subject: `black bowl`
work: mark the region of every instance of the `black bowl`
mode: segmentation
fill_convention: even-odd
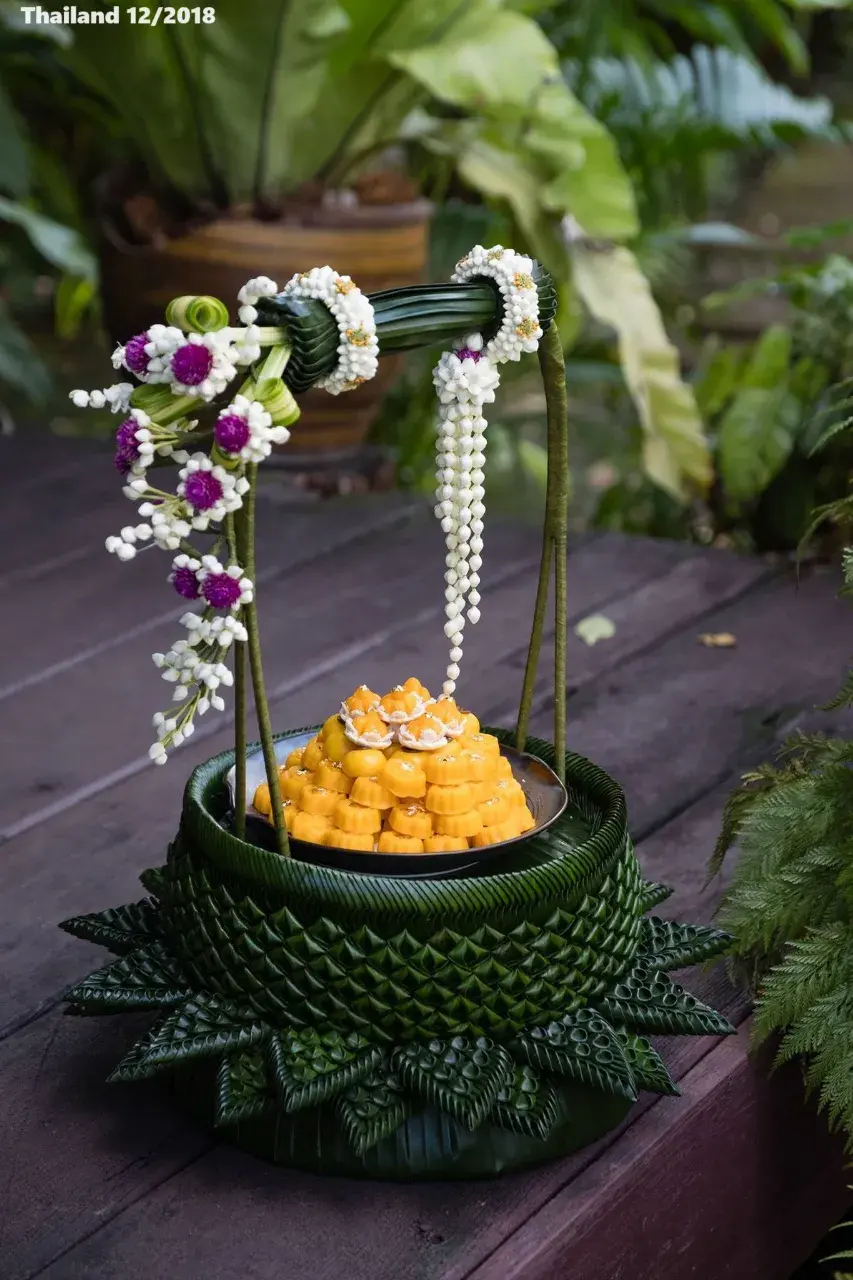
[[[547,828],[563,814],[568,802],[567,792],[551,768],[533,755],[502,744],[501,753],[509,760],[513,775],[523,788],[531,811],[536,821],[536,827],[521,835],[481,848],[446,853],[394,854],[340,849],[290,838],[291,855],[301,861],[350,871],[401,877],[433,878],[465,873],[475,874],[486,864],[506,855],[510,848]],[[274,829],[270,820],[260,815],[250,803],[256,787],[267,779],[261,749],[257,747],[247,754],[246,783],[247,806],[246,838],[253,843],[272,851],[276,849]],[[297,730],[276,740],[276,757],[282,765],[292,751],[307,744],[316,733],[318,728]],[[232,765],[226,778],[233,809],[235,794],[235,769]]]

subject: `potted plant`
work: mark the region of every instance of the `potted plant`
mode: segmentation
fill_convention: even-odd
[[[148,327],[175,294],[233,296],[246,277],[270,271],[286,277],[307,262],[329,262],[375,291],[420,278],[425,267],[430,206],[420,192],[433,196],[454,171],[469,190],[510,202],[529,248],[545,260],[566,257],[554,230],[561,215],[574,211],[591,234],[620,237],[634,230],[632,193],[608,133],[580,107],[562,80],[556,53],[534,20],[504,0],[294,0],[252,5],[224,0],[187,25],[139,25],[141,10],[122,3],[121,23],[77,25],[62,60],[108,103],[120,120],[137,162],[110,174],[101,192],[102,285],[106,326],[115,339]],[[294,431],[293,452],[347,449],[362,439],[382,391],[382,377],[361,389],[347,406],[313,395]],[[388,171],[388,147],[404,147],[409,171]]]
[[[730,940],[718,931],[643,917],[668,891],[644,881],[630,840],[623,791],[601,769],[566,749],[566,528],[568,484],[566,383],[552,281],[528,256],[476,246],[459,262],[450,285],[392,290],[367,298],[352,279],[325,267],[296,274],[282,290],[267,277],[250,280],[240,292],[242,327],[230,327],[223,303],[205,296],[173,300],[163,324],[120,347],[117,362],[143,381],[72,394],[78,404],[110,405],[127,414],[117,433],[117,463],[143,522],[107,540],[108,549],[125,561],[150,541],[173,553],[172,586],[201,609],[182,618],[187,637],[153,660],[175,690],[170,709],[156,715],[152,759],[160,764],[234,683],[236,748],[197,768],[188,782],[179,831],[162,868],[142,874],[150,899],[65,923],[68,932],[103,943],[120,957],[68,991],[73,1013],[152,1008],[158,1019],[112,1074],[119,1082],[174,1070],[180,1090],[234,1141],[275,1161],[320,1171],[384,1177],[481,1176],[563,1154],[618,1124],[640,1088],[678,1092],[645,1033],[725,1034],[730,1025],[668,978],[668,971],[713,955]],[[433,374],[439,403],[436,512],[444,536],[447,664],[440,696],[413,677],[382,696],[362,686],[342,702],[330,692],[332,714],[324,725],[274,735],[265,694],[255,594],[254,495],[259,463],[287,437],[299,411],[290,388],[348,392],[375,373],[379,355],[441,341],[448,346]],[[484,525],[485,415],[504,364],[538,349],[548,409],[548,485],[537,596],[516,732],[486,731],[455,700],[466,626],[478,624]],[[556,599],[553,745],[529,736],[527,728],[551,577]],[[252,682],[261,746],[246,749],[246,702]],[[156,480],[155,462],[180,467],[174,490]],[[227,389],[241,365],[247,373],[237,395]]]

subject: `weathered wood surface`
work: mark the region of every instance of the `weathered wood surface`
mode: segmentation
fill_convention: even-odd
[[[138,896],[137,871],[160,860],[174,828],[187,771],[229,742],[227,717],[208,723],[167,769],[146,768],[148,727],[161,687],[147,655],[170,639],[179,613],[163,586],[165,558],[154,552],[122,567],[102,551],[103,538],[128,518],[103,456],[94,466],[90,447],[0,442],[0,471],[8,497],[0,509],[0,532],[15,533],[3,570],[15,600],[15,627],[0,628],[0,957],[0,1280],[181,1277],[185,1280],[249,1277],[373,1280],[591,1280],[784,1279],[842,1210],[846,1195],[839,1154],[802,1098],[796,1071],[771,1082],[747,1058],[743,1034],[726,1042],[684,1038],[661,1046],[685,1096],[678,1100],[642,1098],[619,1131],[565,1161],[489,1184],[395,1186],[327,1180],[271,1169],[218,1143],[186,1121],[158,1085],[105,1086],[104,1077],[135,1033],[130,1018],[69,1019],[57,1007],[62,990],[103,959],[103,952],[59,933],[56,920]],[[703,876],[728,784],[837,684],[848,654],[849,616],[832,572],[814,572],[800,584],[765,563],[671,544],[606,536],[587,539],[569,549],[570,619],[601,610],[618,625],[614,638],[590,648],[571,637],[569,744],[609,770],[625,785],[645,874],[677,886],[664,913],[709,920],[722,887]],[[418,505],[400,499],[289,508],[275,479],[261,498],[261,614],[277,724],[312,723],[354,685],[419,673],[435,681],[443,663],[440,537]],[[533,531],[495,523],[487,531],[483,621],[466,642],[465,698],[485,721],[509,722],[520,685],[538,549]],[[691,976],[691,988],[742,1023],[746,1006],[719,972]],[[705,649],[697,633],[727,630],[738,636],[735,650]],[[549,732],[547,658],[536,703],[536,729]]]

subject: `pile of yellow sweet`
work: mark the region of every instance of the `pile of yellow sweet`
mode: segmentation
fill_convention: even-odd
[[[433,699],[422,684],[413,678],[382,697],[362,685],[306,746],[293,750],[279,772],[286,825],[292,837],[341,849],[405,854],[460,851],[497,843],[531,830],[536,822],[495,736],[482,732],[475,716],[460,709],[452,698]],[[272,810],[266,782],[254,791],[253,807],[269,819]]]

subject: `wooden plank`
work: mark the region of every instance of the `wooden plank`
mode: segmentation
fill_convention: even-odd
[[[64,666],[33,687],[26,684],[4,701],[3,716],[7,740],[15,749],[2,753],[5,785],[0,800],[0,817],[6,837],[41,808],[46,797],[54,799],[75,794],[116,769],[146,757],[152,736],[151,717],[155,710],[168,708],[171,689],[162,683],[151,661],[152,651],[164,651],[182,634],[171,611],[154,629],[132,625],[133,615],[120,623],[125,641],[109,648],[98,647],[77,664],[68,680]],[[319,563],[314,561],[258,593],[267,678],[274,685],[286,678],[298,688],[304,670],[331,669],[354,647],[361,648],[372,635],[377,645],[417,620],[421,630],[431,622],[430,634],[442,636],[442,561],[440,541],[425,537],[432,518],[425,513],[390,537],[377,532],[371,540],[343,546]],[[492,589],[509,576],[528,573],[536,561],[537,548],[511,528],[496,528],[491,537],[496,552],[490,568],[484,570],[485,589]],[[378,579],[366,603],[364,565],[382,549]],[[105,732],[106,707],[120,708],[121,732]],[[218,727],[215,713],[203,726]],[[115,565],[120,576],[127,566]]]
[[[643,834],[683,809],[744,762],[763,757],[775,736],[805,708],[826,701],[838,688],[849,663],[850,605],[838,595],[838,572],[820,568],[803,577],[798,589],[791,574],[775,580],[702,619],[701,625],[686,627],[656,648],[613,669],[606,677],[584,685],[568,701],[568,745],[608,770],[626,789],[634,834]],[[738,638],[735,649],[708,649],[698,642],[698,632],[730,632]],[[531,720],[535,729],[548,735],[550,716],[545,708]]]
[[[182,1280],[232,1276],[243,1269],[262,1280],[298,1274],[310,1264],[318,1280],[338,1280],[343,1257],[352,1280],[418,1280],[461,1275],[470,1257],[480,1258],[493,1232],[501,1239],[516,1221],[519,1198],[524,1214],[540,1206],[556,1171],[587,1168],[619,1138],[619,1132],[558,1165],[492,1183],[399,1185],[329,1180],[278,1170],[216,1143],[180,1115],[162,1085],[104,1086],[101,1081],[141,1027],[139,1018],[70,1019],[55,1010],[0,1045],[0,1134],[5,1152],[0,1197],[8,1212],[0,1238],[4,1280],[48,1276],[160,1276],[168,1255]],[[666,1054],[677,1079],[706,1052],[713,1041],[673,1041]],[[706,995],[737,1016],[738,1002],[719,980],[705,985]],[[220,1195],[227,1200],[227,1214],[210,1212]],[[657,1103],[645,1096],[631,1119]],[[381,1221],[376,1214],[377,1196],[382,1198]]]
[[[6,577],[7,587],[14,578],[16,611],[21,626],[0,633],[0,701],[101,656],[133,635],[143,635],[170,622],[173,628],[187,607],[167,585],[171,558],[151,547],[125,565],[106,553],[103,544],[105,535],[119,527],[101,518],[98,536],[80,546],[72,546],[34,567],[11,571]],[[422,503],[392,498],[369,501],[335,501],[320,510],[299,508],[286,513],[269,501],[261,503],[258,518],[259,585],[277,583],[285,573],[356,545],[369,534],[387,533],[424,510]],[[58,529],[57,546],[66,541]]]
[[[59,989],[96,963],[99,952],[58,933],[55,920],[135,895],[137,871],[159,860],[174,832],[184,782],[191,767],[229,745],[230,732],[221,717],[207,738],[207,720],[169,768],[152,769],[145,755],[130,763],[125,782],[111,787],[105,779],[102,792],[87,804],[57,805],[53,818],[46,804],[42,820],[6,843],[0,863],[0,933],[9,947],[5,991],[0,991],[0,1030],[55,998]],[[331,655],[330,664],[339,656],[341,665],[323,672],[312,666],[301,689],[298,675],[283,675],[289,663],[270,650],[268,664],[278,723],[283,718],[295,725],[325,718],[330,706],[364,679],[388,678],[390,637],[386,631],[362,637],[355,650]],[[624,542],[617,538],[591,543],[573,555],[574,599],[581,608],[589,608],[619,581],[625,586],[632,574],[639,590],[656,570],[661,549],[652,542],[635,547],[637,562],[624,556]],[[474,673],[496,679],[502,697],[507,683],[501,659],[519,643],[513,623],[533,586],[522,572],[491,594],[490,609],[495,629],[474,628],[466,659]],[[411,669],[423,670],[426,657],[439,662],[435,630],[426,638],[422,622],[392,637],[402,677]],[[596,646],[600,671],[607,669],[607,647]],[[106,745],[115,750],[111,736]],[[3,765],[13,770],[14,760]]]
[[[549,1202],[485,1262],[465,1274],[465,1280],[551,1280],[560,1275],[639,1280],[686,1280],[712,1274],[716,1280],[786,1280],[849,1205],[841,1142],[828,1137],[825,1118],[803,1103],[803,1078],[795,1063],[768,1078],[768,1054],[757,1064],[747,1057],[747,1024],[737,1036],[716,1046],[682,1081],[682,1099],[656,1104],[606,1155]]]
[[[233,1265],[253,1265],[258,1276],[281,1274],[283,1226],[292,1252],[287,1265],[310,1265],[317,1275],[339,1275],[340,1257],[352,1258],[354,1280],[369,1276],[371,1280],[461,1274],[475,1266],[575,1175],[567,1161],[523,1178],[512,1178],[490,1186],[486,1198],[482,1186],[393,1188],[387,1212],[384,1187],[381,1235],[366,1235],[366,1224],[375,1219],[375,1190],[355,1184],[320,1183],[271,1170],[218,1150],[146,1200],[144,1214],[133,1209],[56,1264],[54,1275],[83,1275],[77,1266],[102,1267],[102,1274],[152,1274],[134,1270],[133,1253],[144,1259],[149,1227],[163,1243],[161,1257],[172,1256],[184,1263],[186,1277],[195,1275],[182,1243],[192,1236],[197,1223],[209,1219],[211,1195],[227,1189],[229,1207],[245,1212],[248,1227],[228,1230],[215,1235],[202,1261],[205,1275],[229,1274],[217,1252]],[[109,811],[110,793],[100,798],[92,827],[100,827],[105,818],[130,832],[135,864],[139,862],[140,833],[132,828],[128,790],[117,787],[110,795],[120,803]],[[86,900],[71,909],[91,908],[94,882],[111,880],[116,872],[107,859],[124,863],[123,850],[116,860],[113,841],[108,839],[85,890]],[[318,1261],[298,1255],[299,1239],[314,1239],[311,1221],[328,1223],[331,1214],[339,1228],[329,1246],[323,1235]],[[144,782],[156,775],[148,774],[136,784],[141,794],[133,800],[133,812],[150,811],[158,805],[153,793],[144,794]],[[702,864],[708,851],[690,846],[683,831],[678,842],[682,860]],[[627,737],[642,730],[624,698],[622,732]],[[74,849],[87,834],[83,826],[70,830],[64,826],[64,847]],[[257,1251],[265,1233],[278,1241],[276,1257]],[[303,1215],[286,1231],[286,1206],[295,1200]],[[79,874],[84,857],[73,855],[64,894]],[[706,752],[706,777],[716,762],[712,738]],[[689,1053],[703,1053],[702,1042],[683,1041]],[[588,652],[599,657],[606,672],[606,644]],[[78,1139],[86,1121],[69,1119]],[[677,707],[670,694],[665,711],[669,717],[677,713]],[[59,1250],[67,1250],[70,1239],[50,1241]],[[180,1204],[179,1221],[172,1223],[167,1215]],[[50,893],[47,876],[35,898]],[[125,1259],[123,1239],[130,1232],[130,1253]],[[715,622],[703,624],[703,629],[723,629]],[[39,1123],[46,1123],[44,1108],[38,1107]],[[343,1220],[337,1210],[341,1199],[345,1205]],[[666,805],[671,798],[665,793],[657,798]],[[823,636],[831,640],[824,617]],[[598,682],[605,689],[613,677]],[[46,1026],[51,1020],[44,1017],[37,1025]],[[723,756],[729,751],[728,741],[723,742]],[[25,1208],[20,1228],[27,1225]],[[792,644],[789,627],[785,645]],[[44,839],[47,829],[33,835]],[[69,1204],[76,1193],[69,1187]],[[787,669],[782,680],[792,680]]]

